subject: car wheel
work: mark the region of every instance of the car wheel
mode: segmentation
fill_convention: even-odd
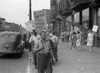
[[[3,56],[4,54],[5,53],[1,53],[0,51],[0,56]]]
[[[24,52],[23,51],[18,53],[16,55],[17,58],[21,58]]]

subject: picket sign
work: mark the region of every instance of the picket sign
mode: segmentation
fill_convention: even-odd
[[[93,25],[92,31],[94,35],[95,35],[99,37],[100,37],[100,34],[99,36],[96,32],[98,31],[98,26],[97,25]]]
[[[98,28],[98,26],[97,25],[93,25],[92,31],[95,32],[97,32]]]
[[[35,29],[35,22],[32,20],[25,23],[26,26],[26,29],[27,31],[32,32],[33,29]]]
[[[36,28],[36,30],[37,32],[46,31],[48,27],[46,14],[46,10],[41,10],[37,11],[34,11],[34,17]]]

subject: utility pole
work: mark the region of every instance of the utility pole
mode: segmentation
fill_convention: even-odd
[[[32,5],[31,0],[29,0],[29,21],[32,20],[32,6],[31,8]]]

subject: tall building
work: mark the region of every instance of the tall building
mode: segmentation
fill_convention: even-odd
[[[50,0],[51,13],[51,20],[52,28],[52,32],[56,32],[58,30],[54,29],[56,28],[56,21],[57,9],[57,5],[56,0]]]
[[[68,0],[51,0],[51,4],[52,18],[53,28],[54,30],[52,30],[58,34],[58,35],[62,32],[66,31],[67,27],[66,29],[67,25],[66,27],[66,22],[61,20],[62,19],[58,18],[59,16],[64,19],[66,19],[66,16],[70,15],[71,13],[69,6],[69,4]],[[56,28],[57,29],[55,29],[55,28]]]

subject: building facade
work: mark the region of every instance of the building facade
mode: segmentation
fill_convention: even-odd
[[[4,18],[0,18],[0,31],[1,31],[5,30],[3,29],[5,24],[5,19]]]
[[[57,25],[56,21],[57,11],[57,1],[55,0],[50,0],[51,13],[51,20],[52,28],[52,32],[57,32],[57,28],[56,30]]]
[[[100,0],[56,0],[57,4],[57,14],[56,16],[60,15],[63,19],[64,20],[59,20],[59,21],[61,25],[59,28],[62,26],[61,30],[62,28],[63,30],[61,31],[65,31],[67,28],[68,27],[69,29],[68,25],[67,27],[66,24],[69,25],[71,25],[72,28],[70,29],[74,31],[76,28],[77,26],[79,29],[80,30],[86,30],[86,31],[90,29],[92,30],[94,24],[95,25],[99,26],[98,32],[95,33],[98,35],[95,35],[94,40],[94,46],[97,46],[98,48],[99,44],[98,44],[100,41],[100,36],[99,38],[100,32],[100,26],[99,22],[100,23],[99,19],[100,13]],[[70,22],[67,22],[68,21]]]

